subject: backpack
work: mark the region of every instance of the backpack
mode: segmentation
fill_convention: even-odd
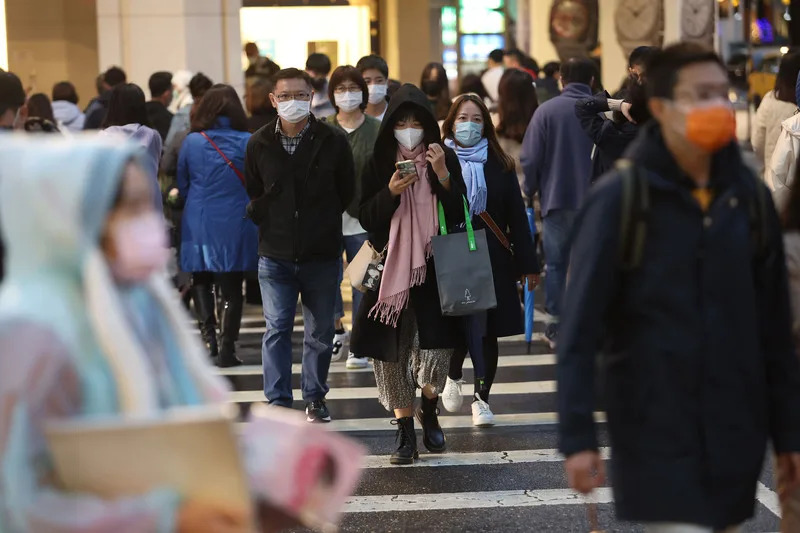
[[[647,231],[647,222],[650,206],[650,196],[649,183],[641,171],[629,159],[620,159],[616,165],[622,180],[622,192],[620,234],[618,253],[618,260],[621,270],[629,272],[638,268],[641,263]],[[756,257],[765,257],[768,231],[767,222],[767,192],[759,179],[748,169],[755,192],[755,201],[751,201],[749,207],[750,235]]]

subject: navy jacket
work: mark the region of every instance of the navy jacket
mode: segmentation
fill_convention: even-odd
[[[592,96],[590,86],[572,82],[564,88],[562,94],[543,103],[535,112],[523,139],[520,158],[526,181],[526,197],[538,191],[542,210],[542,216],[546,217],[549,211],[561,209],[574,210],[579,208],[583,202],[592,179],[592,142],[585,134],[575,112],[575,105],[578,100]]]
[[[600,364],[612,451],[611,479],[619,518],[632,521],[693,523],[720,529],[745,521],[753,514],[756,487],[769,438],[778,452],[800,451],[800,365],[790,337],[790,313],[781,229],[772,203],[768,200],[766,249],[759,253],[752,237],[749,210],[755,200],[756,182],[745,166],[734,142],[714,156],[711,183],[716,196],[705,214],[691,195],[692,186],[664,145],[659,126],[655,123],[645,126],[627,154],[647,175],[651,204],[641,265],[632,272],[621,273],[617,261],[621,207],[621,179],[616,172],[603,177],[592,191],[576,222],[570,272],[558,345],[558,403],[560,422],[560,450],[567,455],[597,447],[593,418],[595,359],[602,352]]]

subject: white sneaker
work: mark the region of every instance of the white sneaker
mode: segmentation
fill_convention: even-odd
[[[368,368],[369,364],[369,360],[366,358],[359,358],[355,356],[351,351],[348,355],[346,363],[346,368],[349,370],[363,369]]]
[[[489,427],[494,425],[494,416],[490,408],[488,403],[483,401],[477,393],[475,395],[476,401],[472,403],[472,412],[473,426],[480,427]]]
[[[454,380],[448,377],[446,383],[444,390],[441,395],[443,405],[446,410],[451,413],[460,411],[463,401],[463,397],[461,389],[461,385],[464,383],[464,379]]]
[[[345,353],[344,346],[349,344],[350,332],[345,329],[344,333],[338,334],[340,333],[335,334],[333,342],[333,347],[331,361],[333,362],[340,361],[343,357]]]

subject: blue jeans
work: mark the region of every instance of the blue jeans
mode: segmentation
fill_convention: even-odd
[[[362,246],[368,239],[368,233],[364,233],[343,237],[344,245],[344,252],[348,262],[352,261]],[[343,301],[341,291],[338,289],[336,297],[335,319],[341,319],[345,316]],[[362,293],[352,288],[352,317],[355,318],[358,309],[362,298]],[[341,285],[343,278],[343,262],[340,257],[339,262],[339,285]]]
[[[337,259],[299,263],[260,257],[258,274],[262,297],[267,330],[263,337],[262,356],[265,395],[269,403],[285,407],[292,407],[292,334],[298,296],[301,296],[304,325],[304,337],[301,382],[303,398],[306,402],[324,399],[328,391],[327,378],[331,360],[334,332],[334,307],[338,287],[336,283],[338,270]]]
[[[573,210],[553,210],[543,220],[543,246],[545,257],[546,270],[545,283],[545,303],[546,311],[557,321],[561,313],[561,307],[566,285],[567,270],[569,266],[570,240],[573,226],[577,211]]]

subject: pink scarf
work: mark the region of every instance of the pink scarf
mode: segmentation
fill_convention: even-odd
[[[381,322],[396,328],[401,311],[407,307],[410,287],[424,284],[426,277],[426,261],[432,254],[431,239],[438,231],[438,216],[436,199],[428,180],[428,167],[424,143],[410,151],[398,145],[397,160],[414,160],[419,180],[401,194],[399,206],[394,213],[391,222],[387,254],[379,292],[378,303],[369,311],[369,316],[378,315]]]

